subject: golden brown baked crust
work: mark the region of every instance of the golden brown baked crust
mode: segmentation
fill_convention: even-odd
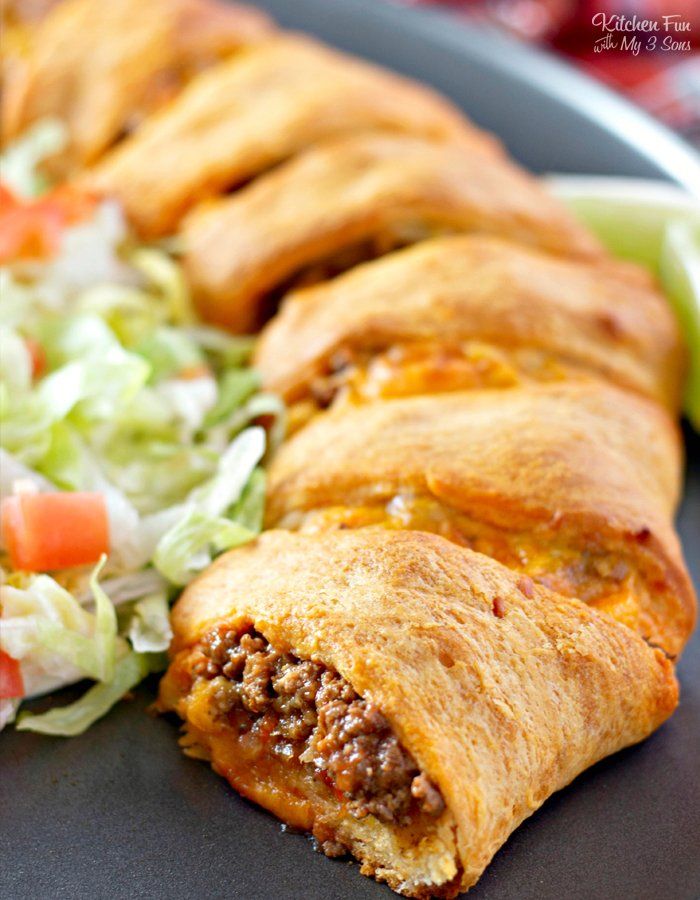
[[[526,557],[540,548],[553,558],[540,564],[545,577],[564,551],[584,559],[599,552],[630,567],[641,580],[633,592],[638,606],[633,620],[644,636],[674,655],[680,651],[694,624],[695,598],[672,521],[679,490],[681,454],[679,437],[674,423],[655,403],[598,383],[562,383],[495,392],[475,391],[397,400],[323,414],[284,445],[273,462],[269,477],[268,524],[300,527],[307,511],[373,506],[380,511],[397,496],[432,500],[444,512],[435,523],[426,522],[419,527],[438,531],[447,513],[458,512],[472,523],[494,530],[496,535],[529,536]],[[529,572],[526,561],[509,545],[505,562]],[[582,597],[591,573],[583,573],[569,590]],[[351,515],[342,521],[345,528],[358,520]],[[418,527],[408,516],[409,527]]]
[[[313,380],[328,373],[333,358],[365,351],[374,354],[398,344],[431,341],[447,345],[477,339],[506,349],[527,348],[541,352],[546,358],[598,375],[654,398],[676,413],[679,404],[684,355],[679,328],[666,300],[651,286],[633,283],[597,267],[556,259],[493,237],[461,235],[433,239],[358,267],[331,281],[288,295],[278,315],[263,330],[254,359],[268,389],[279,392],[288,403],[308,396]]]
[[[456,142],[438,143],[408,136],[364,135],[330,141],[301,155],[231,197],[194,211],[184,224],[185,265],[204,317],[239,331],[252,330],[259,322],[265,297],[314,265],[331,260],[330,269],[349,267],[338,255],[358,252],[375,257],[398,245],[412,243],[435,232],[471,231],[495,234],[561,255],[596,260],[604,255],[596,241],[534,180],[500,154],[473,149]]]
[[[2,139],[11,140],[35,120],[49,116],[61,118],[69,129],[70,146],[57,163],[63,171],[93,162],[138,121],[174,95],[188,77],[240,47],[262,39],[272,31],[272,24],[265,14],[250,7],[211,0],[109,0],[66,0],[55,5],[28,35],[26,52],[11,54],[6,66],[6,81],[2,107]]]
[[[347,56],[301,36],[285,35],[215,68],[198,78],[162,115],[155,117],[104,161],[85,181],[93,189],[118,196],[135,226],[147,237],[173,231],[183,213],[200,200],[233,188],[310,145],[334,135],[374,129],[422,134],[438,139],[457,135],[469,145],[496,147],[496,141],[473,128],[456,108],[427,88],[362,61]]]
[[[518,824],[579,773],[603,757],[645,737],[672,713],[678,698],[672,665],[630,630],[576,602],[536,587],[527,597],[519,586],[517,575],[485,557],[457,547],[432,534],[364,530],[311,537],[275,532],[220,558],[183,596],[173,611],[175,660],[161,687],[161,705],[188,716],[188,650],[209,628],[223,622],[232,627],[249,621],[273,644],[333,667],[386,716],[405,747],[442,793],[447,808],[432,829],[426,825],[408,841],[371,816],[355,822],[336,802],[311,800],[313,821],[337,833],[363,863],[363,870],[410,897],[451,896],[475,883],[498,848]],[[215,724],[210,749],[216,770],[225,771],[226,730]],[[274,794],[274,769],[269,784],[256,786],[257,801],[284,815]]]
[[[59,0],[4,0],[0,5],[0,15],[3,26],[7,28],[33,26],[45,16],[51,7],[55,6]]]

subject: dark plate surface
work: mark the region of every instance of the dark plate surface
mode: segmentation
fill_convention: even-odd
[[[176,723],[145,714],[156,684],[155,679],[81,737],[65,741],[9,731],[0,734],[0,895],[10,898],[122,898],[286,900],[360,900],[392,896],[387,889],[359,876],[356,866],[315,855],[303,836],[284,834],[275,819],[240,798],[203,764],[184,758],[176,745]],[[286,25],[310,31],[338,45],[433,83],[459,101],[480,123],[499,133],[519,159],[533,169],[670,178],[700,191],[700,162],[680,142],[613,96],[559,64],[488,35],[470,32],[442,18],[383,7],[380,0],[270,0],[262,3]],[[512,836],[469,896],[475,900],[691,900],[700,897],[700,759],[700,637],[698,633],[681,661],[682,702],[675,716],[647,742],[602,762],[554,797]],[[700,585],[700,440],[686,433],[690,467],[679,525],[695,582]],[[60,699],[68,702],[78,691],[65,691]]]

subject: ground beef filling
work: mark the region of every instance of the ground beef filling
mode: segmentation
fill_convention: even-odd
[[[268,750],[280,758],[306,765],[347,803],[349,811],[358,818],[371,814],[385,822],[406,824],[418,811],[436,817],[445,809],[442,796],[399,742],[386,719],[377,708],[357,694],[348,682],[337,673],[320,664],[278,651],[261,635],[251,628],[241,633],[231,630],[210,632],[201,643],[202,658],[195,666],[195,677],[218,681],[215,696],[219,711],[242,733],[252,730],[265,737]]]

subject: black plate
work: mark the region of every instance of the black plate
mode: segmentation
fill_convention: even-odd
[[[155,679],[80,738],[65,740],[7,731],[0,736],[0,893],[9,898],[130,898],[244,898],[248,900],[358,900],[391,896],[388,889],[360,876],[355,865],[329,860],[313,852],[304,837],[282,833],[275,819],[241,799],[204,765],[181,756],[174,722],[146,715],[156,684]],[[669,178],[700,192],[700,163],[691,150],[617,98],[562,65],[491,35],[470,31],[440,17],[384,7],[379,0],[270,0],[261,3],[285,25],[311,31],[338,45],[433,83],[461,103],[480,123],[500,134],[514,154],[532,169]],[[700,635],[696,637],[681,661],[682,702],[673,719],[644,744],[623,752],[590,769],[522,826],[497,856],[469,897],[481,900],[695,900],[700,896],[700,809],[698,759],[700,736]],[[700,441],[688,433],[689,473],[679,524],[696,585],[700,583]],[[65,691],[60,699],[68,702],[78,691]]]

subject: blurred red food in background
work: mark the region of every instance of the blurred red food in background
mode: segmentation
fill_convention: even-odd
[[[546,45],[570,58],[581,67],[624,93],[692,141],[700,144],[700,0],[405,0],[412,5],[430,4],[447,7],[459,15],[497,24],[523,39]]]

